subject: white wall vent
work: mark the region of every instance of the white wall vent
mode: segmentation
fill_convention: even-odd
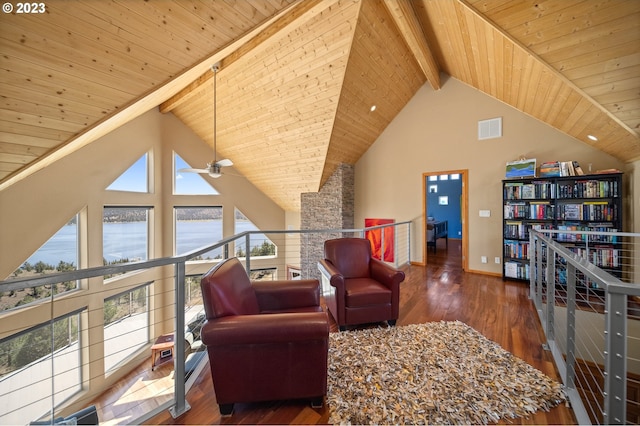
[[[478,139],[481,140],[496,138],[502,137],[502,117],[495,118],[486,120],[482,120],[478,122]]]

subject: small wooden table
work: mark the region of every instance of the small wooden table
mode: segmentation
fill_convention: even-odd
[[[160,336],[151,347],[151,351],[152,355],[151,359],[152,365],[152,372],[155,367],[165,363],[173,359],[174,341],[174,337],[173,333]],[[156,356],[159,351],[161,356],[156,360]],[[169,355],[162,356],[167,353],[166,351],[169,351]]]

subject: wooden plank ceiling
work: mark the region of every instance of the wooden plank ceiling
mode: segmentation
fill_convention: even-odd
[[[640,158],[640,2],[633,0],[253,0],[233,1],[211,0],[118,0],[88,1],[48,0],[45,14],[0,14],[0,47],[3,76],[0,82],[0,190],[94,140],[152,108],[174,114],[213,147],[213,76],[209,69],[214,62],[222,62],[217,79],[217,158],[231,158],[239,171],[286,210],[299,210],[300,192],[316,192],[340,163],[354,164],[423,84],[438,90],[441,71],[628,163]],[[211,157],[191,166],[202,168]]]

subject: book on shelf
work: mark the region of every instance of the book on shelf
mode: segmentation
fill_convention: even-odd
[[[536,198],[535,188],[535,184],[524,184],[522,187],[522,199],[532,199]]]
[[[560,182],[557,184],[558,194],[558,198],[592,198],[615,197],[619,196],[618,182],[614,180],[582,179],[570,182]]]
[[[529,270],[530,268],[528,263],[509,262],[505,262],[504,267],[504,271],[505,277],[520,279],[529,279]]]
[[[573,161],[573,167],[576,173],[576,175],[581,176],[585,175],[584,174],[584,172],[577,161]]]
[[[559,162],[555,161],[545,162],[541,164],[540,169],[539,175],[542,177],[556,177],[560,176],[560,167]]]
[[[552,161],[548,162],[542,163],[540,167],[540,171],[539,175],[543,177],[575,176],[579,176],[584,175],[584,172],[577,161]]]
[[[573,220],[596,221],[613,221],[617,219],[618,212],[615,204],[613,205],[606,201],[592,201],[579,204],[562,204],[558,206],[558,220]]]
[[[577,220],[582,219],[582,205],[576,204],[564,204],[562,208],[561,218],[568,220]]]
[[[516,259],[529,259],[529,242],[516,241],[512,240],[504,240],[504,255],[509,258]]]
[[[519,182],[507,182],[504,186],[504,198],[507,200],[523,200],[530,199],[528,200],[539,199],[554,198],[556,193],[556,186],[554,183],[540,180],[536,181],[535,180],[529,183]]]
[[[529,206],[529,219],[554,219],[554,206],[548,201],[538,201],[534,202],[531,202]]]

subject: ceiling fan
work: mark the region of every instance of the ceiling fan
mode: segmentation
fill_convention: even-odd
[[[207,167],[202,169],[192,168],[183,168],[178,170],[178,172],[190,172],[207,174],[213,178],[217,178],[222,175],[221,168],[234,165],[232,161],[228,159],[224,159],[217,161],[217,117],[217,73],[220,67],[220,61],[211,66],[211,69],[214,73],[214,116],[213,121],[214,127],[213,132],[214,142],[213,146],[214,158],[212,162],[207,163]]]

